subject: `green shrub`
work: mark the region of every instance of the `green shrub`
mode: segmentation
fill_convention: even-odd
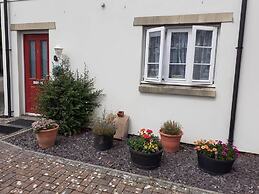
[[[98,97],[102,94],[102,90],[96,90],[94,86],[94,80],[89,77],[89,72],[85,70],[84,74],[80,75],[71,71],[69,67],[69,60],[65,60],[61,67],[57,67],[53,69],[53,74],[54,76],[47,81],[40,87],[41,91],[41,95],[39,95],[38,103],[38,107],[39,111],[44,117],[55,120],[59,124],[60,128],[59,132],[63,135],[72,135],[77,133],[81,131],[89,122],[93,112],[95,108],[99,106]]]
[[[178,122],[169,120],[170,121],[166,121],[161,128],[161,131],[166,134],[171,135],[178,135],[182,132],[181,130],[182,126]]]

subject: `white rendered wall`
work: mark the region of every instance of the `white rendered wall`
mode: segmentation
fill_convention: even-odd
[[[11,3],[11,23],[56,22],[57,29],[50,32],[50,40],[51,54],[53,51],[53,47],[57,44],[64,46],[64,51],[71,59],[73,69],[83,70],[86,62],[92,76],[96,77],[96,86],[104,91],[105,95],[102,105],[109,111],[123,110],[131,117],[130,132],[137,133],[139,129],[145,127],[153,129],[157,132],[163,122],[169,119],[180,121],[184,128],[183,142],[192,143],[195,139],[206,138],[220,139],[227,141],[230,116],[235,61],[239,22],[241,0],[162,0],[135,0],[91,1],[79,0],[75,1],[61,0],[30,0]],[[217,95],[215,99],[201,97],[146,94],[139,93],[138,88],[140,82],[142,43],[142,27],[133,27],[134,17],[139,16],[173,15],[203,13],[220,13],[223,12],[234,12],[234,22],[221,24],[218,43],[215,82]],[[240,146],[245,150],[250,150],[250,146],[239,141]],[[101,8],[101,2],[106,2],[106,8]]]
[[[240,81],[240,86],[238,102],[237,111],[237,117],[235,137],[235,143],[241,150],[250,152],[259,153],[259,127],[258,123],[259,113],[259,89],[258,85],[259,81],[258,49],[259,37],[259,24],[257,20],[259,17],[258,6],[259,8],[259,0],[249,0],[248,3],[247,18],[245,34],[243,56],[241,72]]]

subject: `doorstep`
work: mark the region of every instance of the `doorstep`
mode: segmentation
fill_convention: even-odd
[[[18,134],[22,133],[26,131],[28,131],[29,127],[30,129],[31,127],[27,125],[26,126],[18,123],[19,124],[12,123],[18,120],[23,120],[28,121],[26,120],[35,121],[39,118],[35,117],[27,116],[22,116],[20,117],[4,117],[0,118],[0,139],[5,139]],[[1,126],[2,127],[4,132],[2,134],[1,130]],[[9,127],[10,133],[6,130],[8,130]]]

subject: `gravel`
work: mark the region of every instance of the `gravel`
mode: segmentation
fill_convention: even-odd
[[[213,176],[204,172],[197,167],[197,157],[192,145],[182,144],[180,151],[175,154],[164,154],[160,168],[150,171],[142,170],[133,166],[129,157],[129,152],[125,142],[115,140],[113,148],[107,151],[101,152],[96,151],[93,147],[93,136],[91,132],[86,132],[82,134],[70,137],[58,136],[56,146],[46,150],[43,150],[38,147],[33,132],[29,131],[7,139],[5,141],[27,149],[58,156],[70,159],[84,162],[138,174],[170,181],[186,185],[224,193],[259,193],[259,155],[246,154],[242,154],[235,163],[232,172],[222,176]]]

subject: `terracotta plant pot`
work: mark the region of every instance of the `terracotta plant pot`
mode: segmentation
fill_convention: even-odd
[[[120,117],[124,117],[124,111],[118,111],[117,116]]]
[[[164,133],[160,131],[159,131],[161,138],[161,143],[165,152],[174,153],[178,151],[180,147],[180,141],[183,134],[183,132],[182,132],[178,135],[169,135]]]
[[[39,147],[43,149],[45,149],[53,146],[55,143],[58,131],[59,126],[57,125],[55,125],[55,127],[51,129],[47,130],[42,130],[36,133],[36,137],[38,142]]]

